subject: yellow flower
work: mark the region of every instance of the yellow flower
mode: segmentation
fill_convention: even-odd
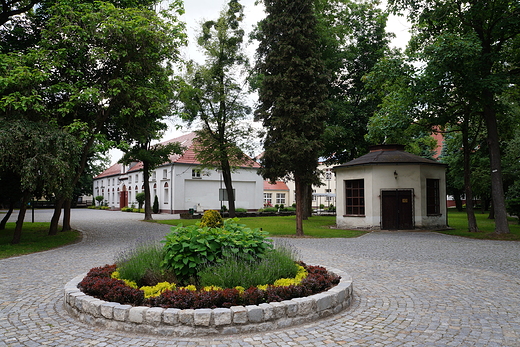
[[[161,295],[164,291],[169,290],[174,290],[176,286],[174,283],[165,282],[161,282],[153,286],[144,286],[140,288],[144,293],[145,298],[153,297]]]
[[[207,286],[203,287],[203,290],[206,291],[218,290],[222,290],[222,288],[221,287],[210,285],[212,286]]]
[[[187,286],[178,288],[180,289],[184,289],[190,291],[195,291],[197,290],[195,285],[189,285]]]

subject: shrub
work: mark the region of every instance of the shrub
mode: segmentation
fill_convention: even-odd
[[[267,232],[256,229],[252,230],[238,223],[238,218],[226,220],[222,228],[200,227],[201,222],[197,225],[185,226],[179,225],[171,228],[171,232],[164,239],[165,257],[163,265],[174,272],[179,279],[185,281],[195,277],[199,266],[205,262],[212,263],[221,263],[223,259],[232,255],[244,259],[252,261],[263,257],[266,252],[272,248],[271,243],[266,242]]]
[[[95,199],[98,203],[101,207],[101,205],[104,199],[104,197],[100,195],[98,196],[96,196]]]
[[[252,261],[233,256],[224,258],[222,263],[203,265],[198,273],[200,286],[208,286],[212,285],[224,288],[233,288],[239,286],[246,288],[259,286],[260,285],[272,284],[277,280],[281,278],[291,278],[295,277],[297,270],[295,255],[291,250],[283,247],[266,251],[265,258]]]
[[[138,192],[135,196],[135,198],[138,204],[138,208],[141,209],[144,203],[145,199],[145,193],[143,192],[139,193]]]
[[[237,208],[236,207],[235,212],[240,213],[247,213],[247,209],[243,208]]]
[[[118,278],[135,282],[137,286],[151,286],[163,281],[171,281],[175,280],[175,276],[171,273],[165,270],[162,266],[165,251],[160,243],[149,241],[139,241],[134,247],[120,253],[116,258],[116,263],[118,271]]]
[[[278,212],[278,209],[275,207],[266,207],[262,210],[265,212]]]
[[[124,206],[126,207],[121,208],[121,211],[124,212],[133,212],[133,209],[130,207]]]
[[[206,211],[205,211],[201,219],[200,223],[200,227],[204,227],[217,228],[222,227],[223,223],[223,221],[222,217],[218,211],[214,210],[208,210]]]
[[[152,208],[152,212],[155,214],[159,213],[159,207],[158,196],[156,195],[154,199],[153,205]]]

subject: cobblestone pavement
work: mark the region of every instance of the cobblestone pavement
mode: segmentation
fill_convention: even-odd
[[[82,230],[85,236],[82,242],[51,251],[0,260],[0,346],[292,346],[520,346],[520,242],[485,241],[471,240],[427,232],[376,232],[354,239],[286,239],[299,250],[304,261],[342,269],[353,276],[356,298],[351,309],[315,323],[281,330],[249,335],[219,336],[204,338],[169,338],[132,334],[96,328],[78,322],[65,312],[62,303],[62,287],[71,279],[95,266],[113,263],[114,255],[140,238],[162,238],[169,230],[168,226],[139,222],[136,214],[106,211],[74,210],[73,215],[73,227]],[[50,211],[36,211],[36,221],[49,221]],[[157,217],[170,218],[170,214]]]

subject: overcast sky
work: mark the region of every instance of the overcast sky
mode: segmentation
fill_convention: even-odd
[[[183,57],[187,59],[192,59],[200,63],[204,63],[204,57],[198,49],[196,43],[196,34],[200,29],[200,25],[203,21],[217,19],[220,13],[225,7],[229,0],[184,0],[185,13],[181,18],[186,24],[189,41],[188,46],[183,52]],[[409,25],[403,17],[390,16],[386,30],[395,33],[396,37],[393,41],[392,45],[400,48],[404,48],[410,37],[409,31]],[[241,0],[240,2],[244,7],[244,21],[242,26],[247,36],[256,23],[264,17],[263,6],[254,4],[256,0]],[[165,141],[176,137],[191,131],[185,125],[180,131],[175,128],[176,124],[182,126],[182,122],[167,121],[170,129],[164,135],[161,141]],[[121,152],[116,150],[110,152],[112,164],[121,158]],[[255,49],[254,44],[251,44],[246,48],[252,62],[254,51]]]

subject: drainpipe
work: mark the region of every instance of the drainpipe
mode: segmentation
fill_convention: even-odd
[[[173,214],[173,206],[174,202],[173,198],[174,194],[173,195],[174,186],[173,175],[174,165],[172,162],[171,166],[170,179],[170,214]]]

